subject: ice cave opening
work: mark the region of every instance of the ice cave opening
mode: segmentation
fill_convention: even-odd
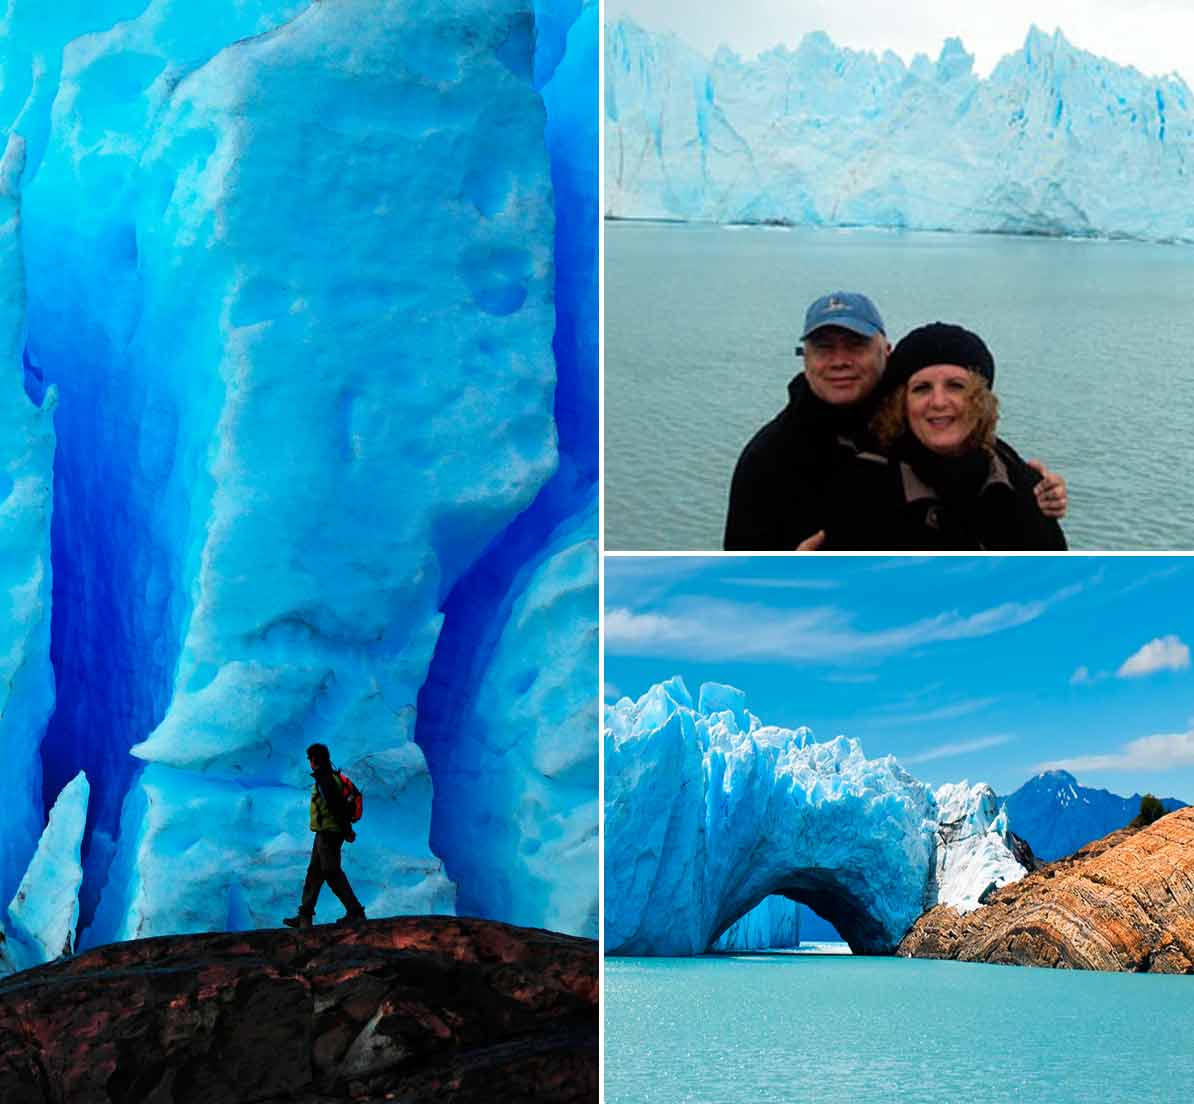
[[[720,925],[708,949],[763,949],[767,947],[795,946],[797,941],[810,938],[801,928],[802,910],[775,908],[781,900],[807,907],[821,923],[817,927],[817,939],[838,938],[848,944],[852,953],[858,955],[884,955],[893,952],[890,939],[881,922],[868,911],[866,902],[874,896],[857,876],[838,870],[809,867],[786,871],[746,908],[734,908],[730,917]],[[745,929],[727,938],[736,924]]]

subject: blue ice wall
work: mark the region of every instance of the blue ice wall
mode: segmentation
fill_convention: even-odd
[[[81,768],[93,782],[86,832],[82,925],[89,923],[110,860],[122,802],[138,766],[127,751],[159,723],[169,700],[186,608],[188,563],[183,535],[194,499],[204,493],[198,461],[217,419],[211,377],[161,357],[160,348],[178,345],[197,322],[194,302],[156,333],[143,323],[147,306],[160,291],[145,287],[143,251],[161,194],[197,155],[194,149],[148,170],[144,160],[157,120],[178,83],[232,40],[270,30],[307,5],[293,1],[235,6],[219,21],[189,4],[160,1],[66,6],[14,4],[8,28],[18,46],[6,59],[7,96],[28,85],[29,97],[16,114],[14,127],[31,133],[24,240],[29,291],[27,362],[36,376],[56,385],[61,396],[54,488],[53,555],[55,565],[52,652],[59,692],[42,751],[45,807]]]
[[[29,295],[15,377],[31,410],[51,383],[60,396],[54,482],[52,659],[59,697],[40,749],[45,809],[80,768],[91,779],[80,922],[92,941],[160,931],[274,924],[291,901],[306,857],[304,744],[323,738],[370,793],[369,905],[383,911],[451,910],[454,892],[428,842],[433,790],[444,788],[412,734],[454,701],[477,703],[482,680],[487,711],[510,709],[506,658],[492,668],[459,659],[472,635],[479,655],[514,656],[537,610],[568,606],[563,624],[588,642],[567,669],[595,687],[596,393],[596,110],[585,111],[596,90],[597,5],[541,4],[537,22],[523,0],[356,0],[228,2],[219,13],[177,0],[47,6],[15,0],[1,18],[0,125],[29,137],[21,246]],[[33,821],[19,846],[33,853]]]
[[[20,882],[27,862],[32,857],[44,818],[41,790],[40,740],[54,701],[53,673],[49,663],[51,575],[50,549],[51,471],[54,442],[52,419],[56,395],[37,388],[33,399],[27,391],[21,349],[24,338],[25,285],[20,232],[22,221],[22,180],[25,167],[25,143],[11,134],[0,152],[0,740],[7,783],[4,829],[0,834],[0,935],[6,926],[4,909]]]
[[[459,888],[458,908],[465,913],[596,935],[596,801],[597,569],[596,516],[598,445],[597,75],[599,28],[597,4],[539,3],[535,71],[547,110],[546,139],[555,197],[556,415],[560,467],[529,508],[498,536],[444,602],[444,624],[426,683],[420,692],[417,736],[437,784],[430,842]]]

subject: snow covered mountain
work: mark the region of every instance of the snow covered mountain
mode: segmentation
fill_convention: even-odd
[[[82,771],[59,820],[86,820],[79,839],[59,827],[52,853],[81,863],[77,926],[82,946],[137,935],[272,926],[294,909],[308,854],[306,744],[320,740],[366,793],[366,819],[347,861],[360,899],[373,913],[469,911],[596,935],[597,762],[593,742],[597,604],[596,3],[573,0],[255,0],[198,6],[179,0],[108,0],[59,6],[16,0],[0,15],[0,405],[0,591],[6,600],[0,663],[7,695],[0,722],[11,797],[0,852],[0,929],[29,929],[13,910],[52,805]]]
[[[1030,28],[1022,50],[1004,58],[987,79],[977,77],[961,40],[947,39],[936,62],[920,54],[908,66],[891,51],[880,56],[836,46],[824,32],[808,33],[794,51],[781,46],[746,61],[724,47],[708,60],[671,34],[654,34],[626,20],[609,28],[606,38],[606,215],[618,217],[1003,232],[1194,241],[1194,213],[1188,201],[1194,173],[1194,96],[1180,77],[1152,78],[1079,49],[1063,36]]]
[[[963,911],[974,908],[990,888],[1022,877],[1025,872],[1013,855],[1005,819],[989,786],[961,783],[932,790],[903,770],[892,757],[867,761],[857,741],[839,737],[824,743],[813,742],[807,729],[789,730],[764,725],[746,709],[744,693],[730,686],[704,683],[695,702],[679,677],[655,686],[635,702],[625,697],[605,711],[605,933],[607,954],[684,955],[708,951],[740,918],[751,914],[721,946],[741,947],[780,943],[790,914],[776,894],[807,904],[832,923],[856,952],[889,953],[924,909],[943,902]]]
[[[1080,785],[1072,774],[1063,770],[1052,770],[1038,774],[1012,793],[1000,799],[1005,805],[1012,831],[1027,841],[1038,858],[1050,861],[1070,855],[1084,845],[1130,823],[1138,814],[1142,795],[1120,796],[1103,789],[1096,789]],[[1187,804],[1174,798],[1163,798],[1162,804],[1168,813]]]

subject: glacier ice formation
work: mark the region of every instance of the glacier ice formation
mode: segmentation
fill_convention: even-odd
[[[26,161],[26,142],[17,134],[8,135],[0,162],[0,426],[0,623],[0,735],[9,787],[4,833],[0,833],[0,903],[10,900],[35,849],[43,823],[41,740],[54,703],[54,676],[50,661],[52,469],[55,441],[52,419],[57,392],[38,387],[31,395],[22,354],[26,295],[22,243],[21,183]]]
[[[41,835],[36,852],[15,895],[7,906],[7,925],[0,925],[6,932],[11,956],[29,967],[73,952],[78,914],[78,893],[82,878],[81,848],[90,789],[86,776],[81,772],[62,790],[50,812],[47,826]]]
[[[367,794],[367,819],[348,861],[359,896],[374,913],[453,911],[459,897],[480,914],[596,934],[596,757],[577,738],[596,678],[596,4],[572,0],[261,0],[199,9],[180,0],[109,0],[60,8],[16,0],[0,16],[0,119],[9,143],[0,174],[0,327],[6,424],[1,525],[10,699],[0,724],[19,782],[0,854],[0,894],[9,899],[33,856],[48,808],[80,770],[90,780],[78,918],[82,945],[163,932],[271,926],[293,908],[308,852],[305,745],[320,739]],[[514,819],[491,858],[521,864],[500,893],[474,858],[475,840],[432,823],[476,823],[500,811]],[[459,757],[458,739],[489,750],[482,786],[439,786],[436,765]]]
[[[607,708],[605,736],[605,932],[607,953],[618,955],[688,955],[710,950],[739,919],[776,894],[807,905],[832,923],[856,953],[890,953],[917,916],[939,901],[964,911],[976,906],[986,889],[1024,876],[1012,850],[1005,817],[988,786],[962,783],[933,791],[900,767],[893,757],[867,761],[857,741],[841,737],[817,744],[807,729],[790,730],[764,725],[746,709],[745,694],[734,688],[706,682],[695,701],[678,676],[653,687],[635,702],[625,698]],[[729,937],[734,946],[759,943],[740,930]]]
[[[798,903],[781,895],[772,894],[731,924],[718,938],[711,948],[715,951],[746,951],[795,948],[800,945],[800,907]]]
[[[794,50],[779,46],[748,61],[723,46],[708,60],[673,35],[651,33],[628,20],[612,25],[606,39],[605,214],[616,217],[1118,237],[1194,242],[1194,215],[1188,202],[1190,173],[1194,170],[1194,95],[1179,76],[1152,78],[1074,47],[1060,31],[1049,36],[1033,26],[1020,50],[1004,58],[986,79],[978,77],[960,39],[947,39],[936,62],[920,54],[908,66],[890,50],[880,56],[836,46],[824,32],[808,33]]]

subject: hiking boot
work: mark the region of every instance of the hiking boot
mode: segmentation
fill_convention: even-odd
[[[338,926],[345,926],[359,924],[365,922],[367,918],[363,909],[359,912],[349,913],[334,922]]]
[[[308,929],[312,927],[313,921],[312,917],[300,913],[296,916],[284,918],[282,923],[290,928],[301,929]]]

